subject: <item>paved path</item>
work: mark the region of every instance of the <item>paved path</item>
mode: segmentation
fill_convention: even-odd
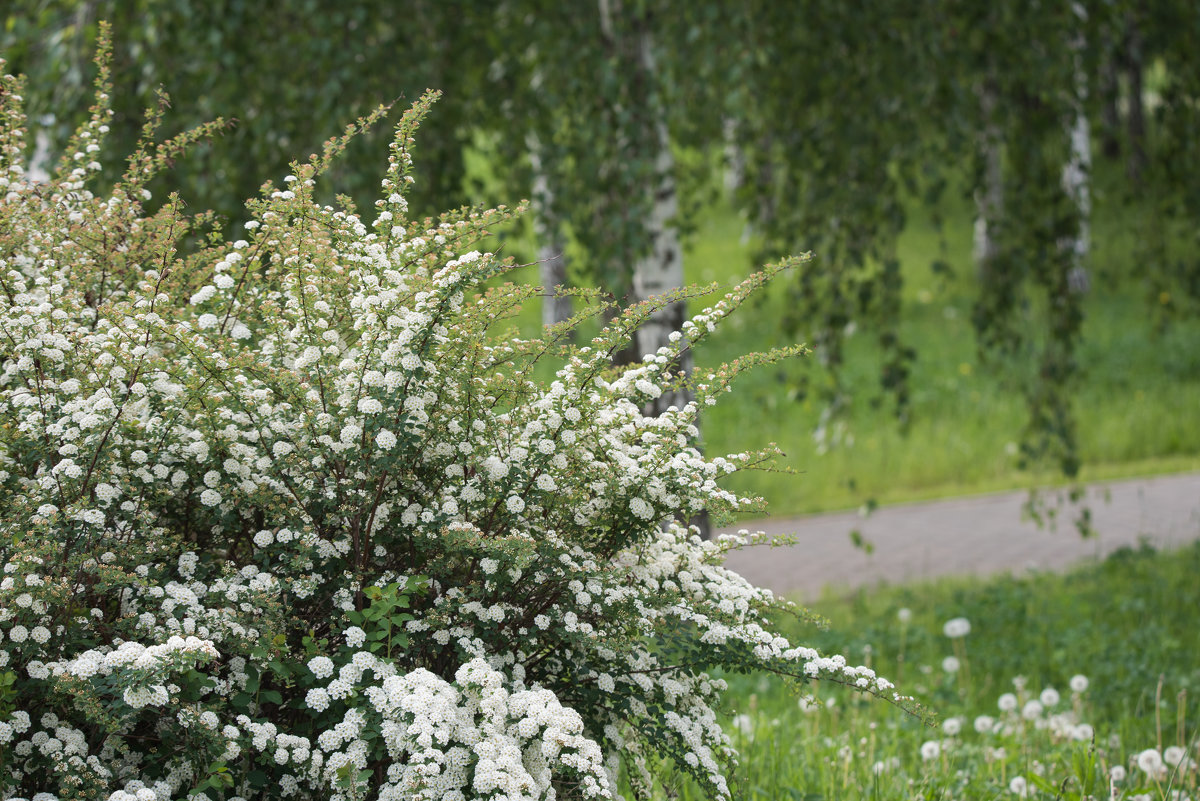
[[[803,600],[813,600],[826,588],[837,590],[885,583],[898,583],[952,574],[985,576],[1003,572],[1060,569],[1082,561],[1102,557],[1124,545],[1135,545],[1143,539],[1156,546],[1180,545],[1200,537],[1200,472],[1092,485],[1085,496],[1092,510],[1095,536],[1085,540],[1075,530],[1067,509],[1055,530],[1040,529],[1020,514],[1028,493],[1015,492],[885,507],[865,519],[852,512],[789,519],[753,521],[735,528],[797,534],[798,544],[784,548],[750,547],[729,555],[727,565],[753,582]],[[875,550],[869,555],[852,545],[850,531],[858,529]]]

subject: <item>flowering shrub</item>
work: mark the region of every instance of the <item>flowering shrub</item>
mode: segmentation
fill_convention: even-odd
[[[102,57],[96,105],[50,184],[37,185],[24,178],[20,82],[6,76],[0,98],[0,360],[0,799],[509,799],[614,797],[620,763],[638,796],[649,793],[653,763],[669,758],[721,798],[734,753],[714,711],[725,685],[712,670],[766,670],[802,681],[821,676],[897,700],[886,680],[773,635],[766,616],[788,606],[722,567],[722,555],[745,538],[705,542],[672,519],[706,509],[723,514],[755,505],[720,488],[719,477],[769,457],[769,452],[705,460],[692,446],[698,404],[711,403],[741,368],[788,352],[746,359],[693,380],[696,402],[647,419],[641,404],[685,380],[665,367],[787,263],[767,269],[685,324],[670,345],[628,369],[614,370],[610,357],[662,300],[633,307],[584,347],[560,347],[562,329],[534,342],[490,333],[537,288],[486,288],[509,265],[471,245],[516,212],[463,210],[421,223],[405,215],[411,136],[433,97],[422,98],[399,124],[373,222],[314,201],[314,182],[359,126],[247,206],[246,238],[179,255],[203,230],[174,196],[152,215],[142,208],[148,178],[209,128],[154,145],[155,113],[122,181],[101,197],[87,189],[107,128],[107,71]],[[561,365],[551,381],[534,381],[534,366],[549,358]]]

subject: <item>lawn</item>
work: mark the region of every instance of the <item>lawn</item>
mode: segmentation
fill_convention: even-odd
[[[813,609],[831,622],[824,632],[798,622],[791,627],[795,639],[873,667],[923,702],[931,715],[926,721],[837,686],[814,684],[801,696],[774,679],[731,676],[726,724],[742,755],[732,786],[737,799],[987,799],[1020,797],[1122,799],[1197,799],[1197,697],[1200,692],[1200,637],[1196,637],[1195,610],[1200,607],[1200,545],[1173,552],[1130,548],[1064,575],[1046,574],[986,581],[945,580],[932,584],[884,588],[820,602]],[[686,780],[668,779],[683,800],[703,797]]]

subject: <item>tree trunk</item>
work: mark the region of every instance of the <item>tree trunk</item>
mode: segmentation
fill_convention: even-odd
[[[536,135],[530,134],[527,143],[533,175],[532,201],[534,214],[534,230],[538,243],[538,258],[540,282],[545,292],[542,309],[542,323],[544,327],[556,325],[569,319],[572,314],[571,298],[559,291],[568,284],[565,250],[566,245],[559,220],[554,208],[554,196],[545,171],[543,149]]]
[[[681,288],[684,284],[683,255],[681,243],[673,221],[678,212],[678,200],[668,126],[661,102],[654,102],[645,112],[649,122],[645,133],[652,138],[646,145],[647,152],[654,152],[653,203],[647,227],[651,245],[650,253],[635,264],[633,280],[634,295],[640,301]],[[670,333],[681,329],[686,313],[685,304],[681,301],[673,303],[652,315],[637,332],[638,355],[652,355],[661,347],[668,346]],[[653,82],[657,78],[652,35],[644,27],[639,31],[638,52],[638,66],[647,82]],[[688,400],[686,393],[666,393],[646,411],[657,415],[671,405],[681,408]],[[684,352],[682,363],[672,366],[676,369],[691,373],[691,352]],[[657,93],[649,93],[652,100],[658,101]]]
[[[1083,62],[1084,50],[1086,46],[1084,32],[1087,16],[1082,6],[1072,2],[1072,8],[1078,19],[1078,28],[1070,43],[1074,64],[1074,89],[1071,105],[1072,119],[1068,127],[1070,153],[1067,164],[1063,168],[1062,182],[1065,190],[1075,204],[1078,217],[1077,231],[1068,244],[1072,254],[1072,268],[1067,280],[1072,291],[1084,291],[1088,284],[1085,262],[1090,249],[1090,214],[1091,210],[1090,187],[1091,156],[1089,122],[1086,113],[1086,103],[1088,91],[1087,77]]]
[[[49,169],[51,140],[45,128],[39,128],[35,135],[35,150],[31,157],[26,173],[27,180],[32,183],[44,184],[50,182],[51,176]]]
[[[645,121],[637,133],[642,139],[635,149],[653,157],[652,204],[646,229],[650,244],[649,253],[634,264],[633,283],[634,300],[644,300],[684,287],[683,249],[674,221],[679,212],[675,168],[665,107],[659,89],[661,81],[655,58],[654,40],[649,21],[643,12],[637,19],[634,68],[643,87],[645,107],[639,110]],[[634,335],[638,357],[655,354],[662,347],[670,345],[670,334],[681,329],[686,317],[686,307],[684,301],[675,301],[649,317]],[[671,407],[682,408],[692,400],[690,391],[683,389],[664,393],[644,408],[646,415],[659,415]],[[667,369],[677,375],[690,376],[693,368],[692,351],[686,349]],[[711,525],[706,512],[687,520],[690,525],[698,527],[704,538],[712,537]],[[601,0],[602,18],[607,18],[608,29],[611,34],[611,19],[607,2]],[[700,437],[695,446],[701,447]]]

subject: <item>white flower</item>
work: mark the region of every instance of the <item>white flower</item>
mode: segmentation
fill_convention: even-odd
[[[1072,692],[1077,694],[1085,692],[1090,684],[1087,676],[1080,674],[1075,674],[1069,681],[1069,686]]]
[[[923,743],[920,748],[920,752],[921,758],[925,761],[930,761],[936,759],[940,756],[942,750],[940,742],[932,740]]]
[[[1051,687],[1047,687],[1041,692],[1039,697],[1042,704],[1046,707],[1052,707],[1058,704],[1061,699],[1060,695],[1057,690]]]
[[[642,520],[650,521],[654,516],[654,510],[652,506],[643,499],[639,497],[634,497],[629,502],[629,507],[634,516]]]
[[[313,688],[308,691],[305,698],[305,703],[307,707],[317,712],[323,712],[329,707],[330,699],[328,692],[324,689],[320,688]]]
[[[489,456],[484,461],[482,466],[487,472],[489,477],[493,480],[498,480],[504,478],[509,472],[509,467],[507,463],[495,456]]]
[[[1044,710],[1043,705],[1037,700],[1031,699],[1024,704],[1021,711],[1021,715],[1024,719],[1032,721],[1038,719],[1042,714]]]
[[[953,717],[946,719],[943,723],[943,730],[946,735],[952,737],[957,735],[961,732],[962,724],[962,719],[957,717]]]
[[[975,731],[981,734],[985,734],[993,732],[995,725],[995,719],[987,715],[981,715],[976,717],[973,724]]]
[[[206,506],[211,507],[216,506],[221,503],[222,497],[220,493],[215,490],[210,488],[203,491],[200,496],[200,501]]]
[[[510,495],[506,500],[506,506],[509,511],[514,514],[518,514],[524,510],[526,505],[523,499],[516,495]]]
[[[1164,762],[1173,767],[1179,767],[1187,755],[1186,749],[1180,746],[1172,745],[1164,749],[1162,756]]]
[[[352,648],[356,648],[364,644],[366,640],[366,634],[364,630],[357,626],[351,626],[345,630],[344,634],[347,644]]]
[[[942,668],[944,672],[952,674],[958,672],[961,666],[959,660],[954,656],[946,656],[942,662]]]
[[[1123,782],[1127,776],[1126,769],[1121,765],[1114,765],[1110,770],[1109,775],[1113,782]]]
[[[206,285],[191,296],[190,301],[191,305],[199,305],[209,300],[216,294],[217,288],[212,285]]]
[[[1009,783],[1010,792],[1018,796],[1023,797],[1028,796],[1028,781],[1023,777],[1018,775],[1013,777]]]
[[[380,429],[376,436],[376,442],[378,446],[384,450],[391,450],[397,443],[397,438],[394,433],[387,429]]]
[[[943,627],[943,632],[946,637],[953,639],[962,638],[969,634],[971,630],[970,622],[964,617],[957,617],[946,622]]]
[[[1016,710],[1018,706],[1018,700],[1016,695],[1012,693],[1003,693],[998,700],[998,706],[1001,711],[1006,712],[1011,712]]]
[[[325,656],[318,656],[311,659],[307,664],[309,671],[318,679],[325,679],[332,675],[334,668],[332,660]]]
[[[897,618],[901,624],[908,624],[912,618],[912,611],[908,608],[900,608],[897,613]]]
[[[1146,749],[1138,754],[1136,758],[1136,763],[1139,769],[1145,773],[1151,778],[1157,778],[1165,769],[1163,757],[1157,749]]]

